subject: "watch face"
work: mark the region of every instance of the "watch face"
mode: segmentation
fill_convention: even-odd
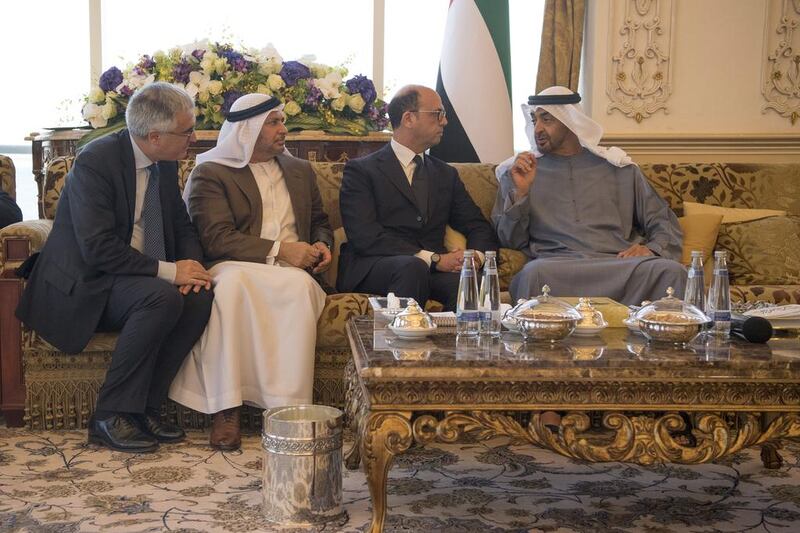
[[[432,253],[431,260],[432,262],[437,263],[440,261],[440,255],[436,253],[434,253],[433,255]]]

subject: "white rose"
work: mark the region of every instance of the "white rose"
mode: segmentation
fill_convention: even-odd
[[[92,103],[101,103],[105,101],[106,96],[103,90],[98,87],[94,87],[90,92],[88,96],[88,100]]]
[[[279,64],[283,63],[283,59],[281,56],[272,44],[273,43],[269,43],[268,45],[259,51],[259,55],[266,60]]]
[[[347,94],[340,94],[340,96],[335,99],[331,102],[331,108],[336,111],[342,111],[347,103]]]
[[[208,92],[212,95],[217,95],[221,93],[223,89],[223,85],[221,81],[217,80],[213,80],[208,83]]]
[[[89,122],[93,128],[101,128],[107,126],[107,119],[102,116],[102,106],[99,106],[93,103],[87,103],[82,110],[83,118]]]
[[[339,88],[341,85],[342,77],[336,72],[330,72],[323,78],[314,80],[314,85],[319,88],[325,98],[330,99],[334,99],[340,97]]]
[[[104,119],[108,120],[112,118],[117,115],[117,109],[116,105],[113,101],[109,100],[102,108],[101,114]]]
[[[299,114],[301,110],[300,106],[294,101],[290,101],[285,104],[283,111],[289,116],[293,116]]]
[[[356,94],[354,95],[350,95],[347,100],[347,105],[356,113],[361,113],[363,110],[366,103],[360,94]]]
[[[268,76],[267,82],[269,87],[272,91],[277,91],[282,88],[285,87],[285,83],[281,76],[277,74],[272,74]]]

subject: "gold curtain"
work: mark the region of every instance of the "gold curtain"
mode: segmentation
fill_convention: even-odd
[[[546,0],[538,70],[536,84],[536,93],[550,86],[559,85],[567,87],[573,91],[577,91],[578,86],[583,36],[585,8],[585,0]]]

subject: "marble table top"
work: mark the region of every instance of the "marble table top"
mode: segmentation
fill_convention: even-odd
[[[796,335],[772,339],[768,344],[756,344],[733,338],[729,342],[701,335],[688,345],[681,346],[648,342],[643,336],[630,332],[625,328],[608,328],[595,337],[571,336],[560,342],[524,342],[521,336],[512,332],[504,332],[500,338],[457,338],[453,328],[440,328],[431,336],[417,340],[400,339],[387,329],[374,330],[372,318],[356,317],[347,324],[357,370],[362,379],[369,381],[461,380],[562,381],[584,382],[593,380],[657,382],[661,381],[728,382],[732,381],[800,383],[800,338]]]

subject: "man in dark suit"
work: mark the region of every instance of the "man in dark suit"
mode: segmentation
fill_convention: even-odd
[[[172,380],[196,339],[203,333],[211,308],[210,276],[200,263],[203,252],[178,190],[176,159],[185,157],[189,143],[194,139],[194,103],[185,91],[165,83],[155,83],[138,90],[129,101],[126,114],[127,129],[93,141],[78,155],[61,194],[53,229],[33,269],[17,311],[17,317],[53,345],[67,353],[80,353],[96,330],[121,331],[89,425],[89,441],[123,452],[148,452],[157,448],[159,442],[179,441],[185,436],[180,428],[159,420],[160,409]]]
[[[337,287],[341,292],[361,292],[385,295],[390,291],[401,297],[412,297],[423,305],[430,298],[440,301],[448,311],[455,309],[463,250],[447,251],[444,245],[445,226],[449,225],[467,237],[467,248],[478,251],[478,268],[482,260],[482,252],[498,248],[495,233],[467,192],[455,168],[423,152],[439,143],[447,121],[440,97],[433,89],[420,86],[407,86],[400,89],[389,105],[389,116],[394,131],[390,144],[369,156],[348,161],[345,167],[340,194],[340,210],[348,241],[341,248]]]
[[[11,196],[4,191],[0,190],[0,229],[8,225],[22,221],[22,214],[19,207]]]

